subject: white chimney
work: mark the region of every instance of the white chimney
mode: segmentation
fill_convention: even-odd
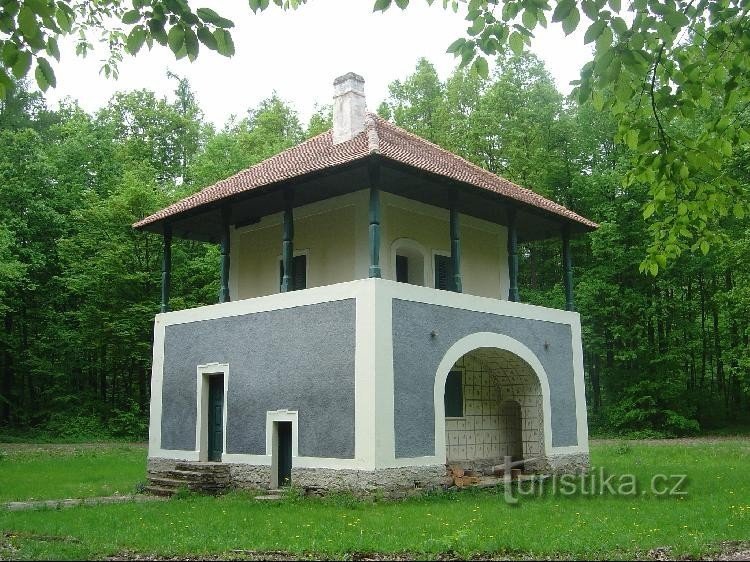
[[[350,140],[365,129],[366,101],[364,91],[364,78],[354,73],[350,72],[334,80],[333,123],[333,145]]]

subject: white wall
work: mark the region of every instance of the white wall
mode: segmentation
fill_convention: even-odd
[[[307,254],[307,288],[367,278],[369,265],[368,190],[362,190],[294,209],[294,252]],[[395,248],[405,240],[424,253],[424,284],[434,288],[434,254],[450,254],[449,215],[447,210],[417,202],[387,193],[381,193],[381,245],[380,260],[383,278],[395,280]],[[262,218],[260,223],[232,230],[230,262],[230,297],[234,300],[270,295],[279,292],[279,264],[282,236],[282,212]],[[507,263],[506,228],[462,214],[460,218],[461,231],[463,293],[506,299],[509,285]]]

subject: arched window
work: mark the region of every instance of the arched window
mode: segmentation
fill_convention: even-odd
[[[423,247],[413,240],[404,238],[394,241],[391,252],[393,272],[393,279],[399,282],[407,283],[424,286],[426,285],[426,259],[427,254]]]

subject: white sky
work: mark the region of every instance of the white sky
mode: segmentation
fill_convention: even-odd
[[[106,79],[100,73],[102,53],[93,53],[84,59],[75,56],[72,44],[62,48],[63,58],[58,68],[58,85],[46,95],[53,105],[67,95],[77,100],[85,110],[92,112],[105,105],[115,91],[148,88],[160,95],[171,95],[176,82],[166,79],[166,69],[188,78],[208,119],[220,127],[232,114],[240,116],[275,90],[296,109],[305,124],[318,104],[331,103],[333,78],[351,70],[365,77],[369,109],[374,110],[387,96],[387,86],[392,80],[405,78],[414,70],[418,57],[425,56],[435,65],[441,78],[445,79],[456,66],[458,60],[444,51],[451,42],[465,35],[467,24],[461,14],[443,9],[439,0],[430,8],[424,0],[416,0],[403,12],[394,6],[384,14],[371,12],[375,0],[314,0],[295,11],[283,12],[274,6],[255,16],[245,0],[202,1],[194,5],[212,5],[220,14],[233,20],[235,25],[232,31],[236,49],[235,57],[227,59],[203,47],[195,63],[175,60],[168,48],[155,45],[153,51],[142,50],[136,58],[126,54],[120,69],[120,80]],[[583,45],[581,29],[566,39],[558,24],[546,30],[538,28],[531,48],[545,63],[561,91],[568,94],[570,81],[578,78],[580,68],[591,56],[589,48]]]

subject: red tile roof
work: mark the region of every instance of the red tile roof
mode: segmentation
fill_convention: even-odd
[[[134,224],[135,229],[234,195],[361,159],[373,154],[425,171],[453,179],[547,211],[591,228],[598,227],[595,223],[558,204],[498,176],[373,114],[368,114],[364,131],[348,141],[333,146],[331,130],[327,131],[175,203]]]

